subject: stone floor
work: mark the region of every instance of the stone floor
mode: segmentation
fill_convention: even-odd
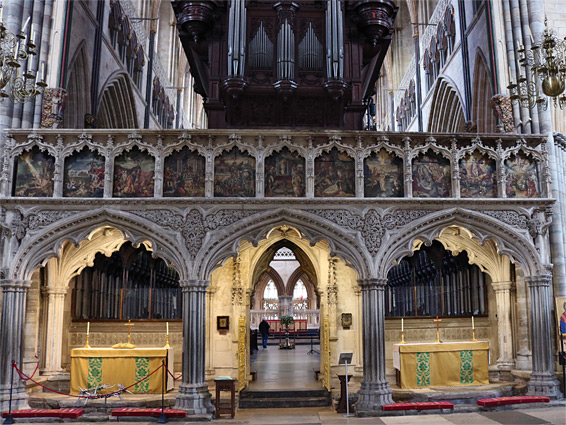
[[[296,345],[296,348],[291,350],[280,350],[278,345],[269,345],[266,349],[262,348],[260,343],[260,349],[251,356],[251,370],[257,372],[255,381],[251,382],[249,388],[251,390],[276,389],[318,389],[322,388],[321,383],[315,379],[314,370],[320,370],[320,355],[317,353],[308,354],[311,349],[311,345]],[[318,353],[320,350],[318,345],[313,345],[313,347]]]
[[[509,410],[505,411],[464,413],[436,414],[401,416],[373,418],[346,418],[329,408],[275,409],[239,410],[234,419],[227,418],[215,419],[210,423],[221,425],[339,425],[377,425],[381,424],[392,425],[474,425],[493,424],[516,425],[541,424],[566,425],[566,408],[563,403],[559,406],[555,406],[542,408]],[[127,425],[147,425],[157,423],[157,418],[151,421],[135,422],[128,421]],[[79,425],[92,425],[92,422],[78,422],[72,421],[71,423]],[[204,424],[201,422],[184,421],[182,423]],[[25,423],[24,419],[17,419],[15,423]],[[47,424],[52,422],[34,422]],[[116,422],[115,418],[112,422]]]

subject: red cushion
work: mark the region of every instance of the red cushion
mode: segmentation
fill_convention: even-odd
[[[476,402],[482,406],[496,406],[503,405],[524,403],[528,403],[549,402],[551,398],[540,396],[512,396],[510,397],[501,397],[484,399],[480,399]]]
[[[382,406],[382,410],[386,411],[401,410],[412,410],[416,409],[418,410],[441,409],[453,409],[454,407],[453,403],[448,402],[444,401],[439,401],[437,402],[422,402],[400,403],[396,403]]]
[[[157,417],[161,415],[162,409],[160,408],[120,408],[112,410],[112,416],[152,416]],[[186,417],[187,413],[182,410],[168,409],[164,409],[163,411],[167,417],[179,418]]]
[[[12,417],[17,418],[49,417],[68,418],[76,419],[77,418],[84,414],[84,410],[75,408],[67,408],[65,409],[29,409],[13,411],[11,413]],[[8,416],[8,412],[2,412],[2,417],[6,418]]]

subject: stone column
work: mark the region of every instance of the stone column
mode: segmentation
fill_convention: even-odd
[[[358,400],[356,404],[356,412],[358,416],[373,416],[381,412],[381,405],[393,403],[392,392],[386,377],[385,335],[384,326],[385,303],[384,292],[388,279],[368,279],[357,281],[362,288],[363,338],[363,379],[358,395]]]
[[[507,381],[512,380],[511,371],[513,364],[513,335],[511,325],[511,297],[510,293],[512,282],[508,281],[502,282],[493,282],[492,285],[495,291],[497,308],[498,339],[499,347],[499,355],[497,361],[497,365],[500,380]]]
[[[212,413],[213,409],[211,402],[211,396],[205,378],[205,340],[206,318],[205,305],[206,289],[209,283],[208,281],[194,280],[187,280],[179,282],[183,293],[183,355],[182,368],[183,380],[179,387],[178,395],[176,401],[176,408],[186,410],[189,415],[204,415]]]
[[[22,368],[23,354],[23,330],[25,318],[26,292],[32,282],[24,281],[5,279],[0,281],[0,285],[2,288],[2,309],[0,323],[0,411],[7,411],[10,397],[10,389],[12,369],[11,362],[15,361],[18,367]],[[13,390],[12,397],[12,410],[23,409],[28,408],[27,403],[28,396],[25,391],[25,385],[14,370]]]
[[[58,287],[45,287],[44,292],[47,296],[47,321],[46,332],[45,355],[45,366],[42,372],[45,375],[52,376],[62,372],[61,363],[63,333],[62,333],[64,318],[64,302],[67,289]]]
[[[530,293],[531,335],[532,351],[532,373],[528,385],[528,394],[533,395],[548,396],[552,398],[562,398],[559,388],[559,384],[554,369],[551,340],[552,336],[550,331],[552,326],[549,301],[550,297],[550,287],[552,280],[552,275],[542,275],[538,276],[529,276],[525,278],[528,284]]]
[[[517,297],[516,303],[518,335],[517,334],[518,346],[517,357],[515,363],[515,368],[518,370],[530,370],[532,365],[532,354],[529,345],[529,321],[527,303],[526,287],[523,275],[519,272],[516,279],[516,299]]]

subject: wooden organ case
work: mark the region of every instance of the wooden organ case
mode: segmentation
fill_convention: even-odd
[[[397,7],[391,0],[373,1],[345,1],[337,0],[289,1],[232,0],[228,1],[173,1],[181,40],[195,79],[195,90],[205,98],[205,105],[210,129],[233,128],[318,128],[360,130],[367,100],[374,94],[375,86],[384,57],[390,44]]]

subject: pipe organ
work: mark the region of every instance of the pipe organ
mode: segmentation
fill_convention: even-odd
[[[328,0],[292,1],[233,0],[226,2],[212,0],[208,1],[171,1],[176,14],[181,40],[195,79],[195,90],[206,98],[205,107],[210,128],[296,127],[361,130],[366,100],[374,94],[376,80],[391,39],[397,8],[391,0],[371,1]]]

